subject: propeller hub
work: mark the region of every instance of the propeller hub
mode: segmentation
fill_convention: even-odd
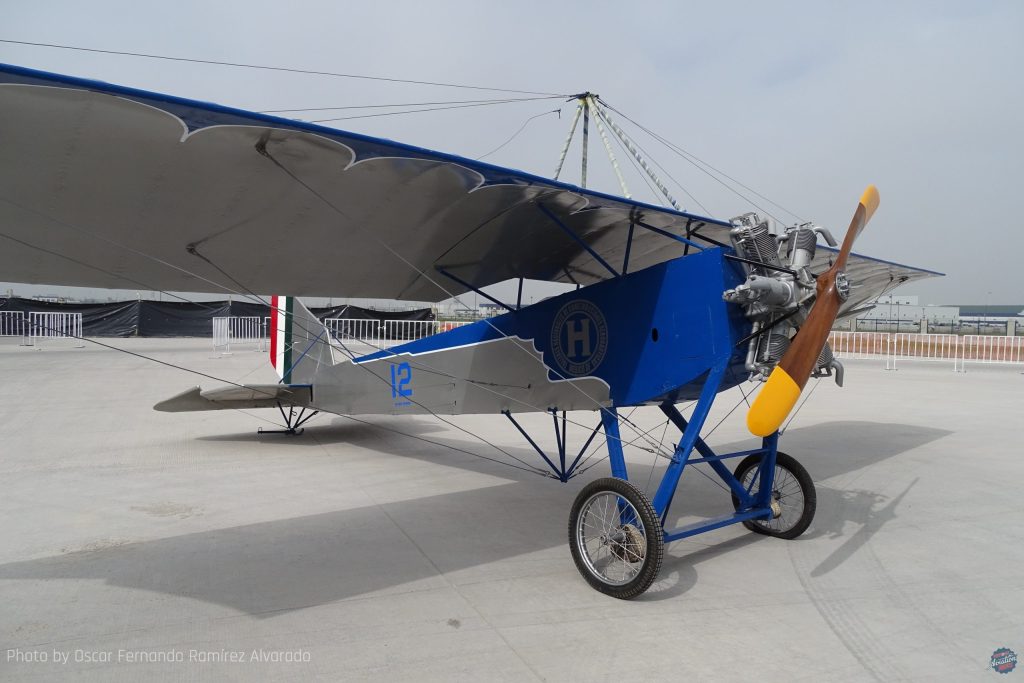
[[[835,276],[835,290],[841,302],[845,302],[849,297],[851,289],[851,286],[848,278],[844,271],[838,271]]]

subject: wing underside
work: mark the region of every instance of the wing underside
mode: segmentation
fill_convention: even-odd
[[[631,272],[683,255],[689,247],[648,227],[689,238],[699,246],[728,241],[729,223],[609,196],[524,173],[387,141],[249,112],[14,67],[0,66],[0,272],[7,281],[118,288],[225,293],[278,292],[301,296],[337,296],[437,301],[468,290],[518,277],[587,285],[610,277],[628,255]],[[926,271],[872,261],[871,272],[889,282],[925,276]]]

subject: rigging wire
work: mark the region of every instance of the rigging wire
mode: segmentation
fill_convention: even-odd
[[[108,239],[92,233],[83,229],[45,215],[11,201],[4,199],[9,203],[17,207],[46,219],[50,221],[64,226],[81,233],[101,240],[129,251],[151,259],[160,264],[170,267],[214,285],[219,288],[242,296],[243,294],[237,290],[234,290],[220,283],[215,282],[186,269],[174,265],[145,253],[117,243]],[[264,299],[247,288],[238,280],[232,276],[219,266],[198,251],[197,244],[201,244],[205,240],[201,240],[195,244],[190,245],[189,252],[205,261],[223,275],[233,282],[239,287],[246,291],[248,298],[265,305],[269,305]],[[396,256],[407,263],[412,268],[432,282],[442,290],[450,295],[452,294],[439,284],[406,260],[385,244],[384,246]],[[636,425],[632,424],[627,415],[623,421],[640,434],[642,439],[644,435]],[[318,196],[319,194],[285,169],[284,170],[294,179]],[[571,385],[584,396],[588,398],[592,398],[584,392],[578,387]],[[547,369],[559,376],[557,372],[553,371],[544,364],[543,361],[539,361]],[[149,285],[145,285],[147,289],[158,291],[163,291],[154,288]],[[318,336],[313,343],[326,343],[321,341]],[[529,406],[530,405],[513,398],[511,399]],[[337,208],[328,202],[326,203],[337,211]],[[167,295],[179,298],[183,298],[169,293]],[[428,412],[438,416],[428,409],[424,408]],[[533,410],[538,410],[536,407],[530,406]],[[117,276],[123,279],[129,279],[122,276]],[[502,393],[491,390],[494,393],[500,394]],[[459,301],[458,297],[454,297],[456,301]],[[488,323],[492,328],[495,325]],[[466,381],[472,382],[472,380],[466,379]],[[322,197],[320,197],[322,200],[327,201]],[[220,381],[219,378],[212,378]],[[233,382],[227,381],[230,385]],[[657,452],[651,449],[646,449],[655,452]],[[305,328],[302,324],[299,326]],[[305,331],[311,332],[309,329]],[[33,245],[25,245],[28,246],[35,246]],[[500,334],[502,331],[498,330]]]
[[[134,52],[112,50],[48,43],[16,40],[0,38],[0,43],[49,48],[94,53],[136,57],[169,61],[233,67],[320,76],[419,85],[521,94],[569,97],[565,94],[452,83],[344,73],[245,63],[241,63]]]
[[[657,464],[658,460],[657,458],[652,458],[652,463],[650,468],[647,482],[644,489],[644,493],[649,493],[653,478],[653,474]],[[672,420],[666,419],[664,423],[664,427],[660,441],[663,445],[666,436],[668,427]]]
[[[73,263],[105,274],[113,277],[126,280],[149,291],[159,292],[187,303],[194,304],[209,310],[216,310],[216,307],[206,305],[186,298],[176,294],[158,289],[147,283],[103,269],[66,255],[24,241],[0,231],[0,237],[24,246],[68,261]]]
[[[475,158],[475,160],[481,160],[495,153],[513,141],[516,137],[522,133],[530,122],[542,116],[553,113],[557,113],[560,119],[561,108],[542,112],[529,117],[525,120],[516,132],[502,143],[485,154]]]
[[[632,136],[627,136],[630,142],[648,159],[672,181],[673,181],[686,196],[703,211],[705,215],[711,215],[711,213],[697,198],[661,164],[642,146]],[[600,100],[601,104],[605,104],[604,100]],[[625,131],[621,132],[625,135]]]
[[[211,285],[226,293],[243,295],[239,292],[196,273],[134,248],[97,234],[78,226],[25,206],[6,197],[0,197],[0,201],[52,223],[118,248],[179,272]],[[110,273],[121,279],[131,280],[125,276]],[[150,290],[170,294],[161,290],[150,287],[146,287]]]
[[[368,231],[357,223],[352,223],[355,228],[375,241],[393,256],[457,302],[461,303],[460,299],[428,274],[402,255],[390,245],[378,236]],[[348,219],[349,217],[345,212],[321,193],[296,175],[287,167],[271,155],[269,151],[264,147],[261,152],[296,183],[303,187],[341,217]],[[564,380],[569,379],[546,364],[542,359],[538,359],[527,350],[517,345],[522,351],[542,365],[547,371]],[[569,386],[593,403],[599,410],[603,409],[599,402],[580,388],[574,382],[568,381]],[[506,333],[485,318],[484,322],[503,337],[509,337]]]
[[[601,442],[594,445],[591,450],[590,454],[585,457],[577,466],[574,476],[581,475],[594,466],[602,462],[610,456],[607,452],[588,466],[583,466],[594,457],[608,441],[608,436],[606,432]],[[619,440],[623,449],[629,446],[634,446],[636,442],[662,426],[660,422],[627,442],[620,437]],[[669,459],[669,455],[639,446],[635,446],[640,449],[651,452],[657,457]],[[627,416],[620,419],[625,420],[631,420],[633,414],[638,410],[639,406],[634,406]]]
[[[176,298],[188,303],[199,305],[205,308],[212,308],[178,295],[156,288],[149,284],[134,280],[125,276],[110,272],[91,265],[87,263],[15,238],[0,232],[0,237],[6,238],[29,248],[68,260],[82,266],[91,268],[120,279],[124,279],[138,285],[142,285],[145,289],[159,292],[168,296]],[[245,285],[207,257],[201,254],[193,245],[190,253],[202,259],[244,291],[233,289],[219,285],[230,293],[243,297],[251,299],[272,309],[273,307],[261,297],[245,287]],[[264,394],[269,398],[276,398],[276,395],[266,391],[244,385],[236,381],[228,380],[197,372],[185,367],[167,363],[139,354],[91,340],[84,339],[95,344],[150,360],[167,365],[186,372],[192,372],[204,377],[235,386],[249,388],[255,392]],[[483,382],[476,382],[468,378],[461,378],[437,371],[417,361],[417,368],[422,369],[455,379],[461,379],[493,393],[526,406],[534,411],[543,412],[540,408],[521,400],[489,388]],[[488,445],[529,467],[526,463],[479,436],[473,435]],[[47,219],[74,230],[78,230],[76,226],[49,217],[39,212],[31,211],[38,216]],[[427,408],[421,405],[424,410],[436,418],[447,423],[448,421]],[[312,330],[310,330],[297,320],[293,322],[306,332],[312,334]],[[0,200],[26,210],[30,210],[4,198],[0,198]],[[276,426],[282,426],[277,423],[258,416],[252,416]],[[359,364],[381,381],[388,381],[374,373],[367,367]],[[198,278],[199,276],[185,269],[177,268],[181,271]],[[321,341],[318,336],[314,343],[331,345],[330,343]],[[354,358],[355,354],[344,347],[345,352]],[[537,472],[545,476],[549,476],[547,472],[538,469]],[[83,234],[92,235],[86,231],[79,230]],[[231,408],[245,414],[250,414],[235,408]],[[206,280],[212,284],[219,284],[212,281]],[[147,255],[143,252],[136,252],[142,255]],[[457,425],[450,425],[462,430]],[[582,424],[569,420],[574,424]],[[162,263],[159,259],[154,259]],[[247,375],[254,372],[250,371]]]
[[[553,99],[561,99],[558,97],[536,97],[532,98],[521,98],[487,101],[479,103],[434,107],[408,110],[393,112],[384,112],[372,114],[367,114],[319,119],[313,119],[309,121],[312,123],[318,123],[389,116],[450,110],[472,108],[530,101]]]
[[[90,232],[77,226],[55,218],[21,205],[6,198],[0,197],[1,201],[51,222],[152,260],[157,263],[170,267],[183,273],[204,281],[228,292],[267,306],[273,310],[272,306],[262,297],[250,290],[246,286],[223,269],[198,251],[196,245],[201,244],[207,237],[190,246],[190,253],[206,262],[231,281],[235,283],[242,291],[235,289],[201,276],[192,271],[169,263],[146,253],[121,244]],[[134,283],[143,285],[146,289],[158,292],[191,303],[198,303],[188,299],[127,277],[97,268],[86,263],[14,238],[7,235],[2,235],[27,247],[48,253],[103,272],[119,279],[124,279]],[[314,333],[299,322],[295,323],[308,334]],[[213,379],[238,386],[244,386],[238,383],[211,377]],[[541,410],[522,401],[517,401],[535,410]],[[317,337],[314,342],[329,345],[329,342],[323,342]],[[260,391],[270,397],[275,397],[268,392]],[[512,397],[506,397],[512,400],[517,400]],[[178,368],[187,371],[187,368]],[[482,386],[479,382],[474,384]]]
[[[438,287],[443,291],[447,291],[436,282],[433,280],[422,271],[417,268],[413,264],[409,262],[392,249],[385,244],[384,246],[396,256],[401,260],[407,262],[405,263],[415,270],[422,276],[433,283],[434,285]],[[280,163],[272,159],[274,162],[276,164],[288,173],[291,177],[316,195],[322,200],[334,209],[338,211],[337,207],[335,207],[329,202],[327,202],[325,198],[321,196],[314,190],[303,182],[293,174],[282,166]],[[206,261],[215,268],[234,282],[245,289],[245,287],[236,279],[232,277],[228,274],[221,268],[215,264],[203,255],[198,253],[198,251],[193,248],[191,250],[194,255],[198,256]],[[589,398],[592,398],[584,392],[580,388],[573,385],[576,390],[580,391],[580,393]],[[629,415],[623,420],[628,424],[629,424],[635,428],[635,427],[629,419]],[[491,104],[502,103],[507,102],[504,100],[494,101],[486,104]],[[256,298],[258,301],[260,298],[249,290],[249,294]],[[559,374],[553,370],[545,365],[545,368],[557,375]],[[410,112],[397,112],[400,113],[417,113],[412,111]],[[363,118],[361,117],[344,117],[347,118]],[[218,286],[223,287],[223,285],[219,285],[219,283],[213,283],[214,284],[218,284]],[[641,439],[645,434],[641,432]],[[380,114],[383,115],[390,115],[390,113]],[[218,379],[218,381],[223,381],[216,378],[210,377],[213,379]],[[457,108],[455,107],[444,107],[447,108]],[[416,110],[419,111],[427,111],[425,110]],[[330,119],[333,120],[341,120],[339,119]],[[152,289],[151,287],[147,287],[148,289]],[[488,323],[493,327],[493,324]],[[169,265],[171,264],[166,264],[164,261],[165,265]],[[213,282],[208,280],[207,281],[212,283]],[[459,299],[455,296],[456,300]],[[116,348],[115,346],[110,348]],[[543,365],[543,361],[539,361],[542,363]],[[186,370],[186,368],[180,368]],[[183,269],[178,268],[182,271]],[[540,97],[536,99],[541,99]],[[507,101],[512,101],[511,99]],[[226,383],[231,383],[230,381]],[[637,431],[639,431],[637,427]],[[497,331],[501,332],[500,330]],[[135,354],[138,355],[140,354]],[[156,361],[159,362],[161,361]]]
[[[500,98],[481,100],[464,100],[442,101],[363,105],[353,105],[330,107],[317,107],[259,110],[258,113],[265,114],[271,114],[306,111],[324,111],[366,109],[380,109],[389,108],[465,104],[471,104],[513,101],[534,101],[538,99],[549,99],[545,97],[529,97],[527,98]]]
[[[621,139],[616,135],[612,135],[613,138],[638,175],[652,194],[653,198],[652,202],[656,202],[662,206],[666,206],[664,195],[659,193],[649,177],[643,172],[634,156],[629,151]]]
[[[375,428],[394,433],[414,439],[493,462],[547,478],[555,478],[549,472],[529,466],[525,467],[519,466],[448,444],[405,432],[347,414],[336,414],[340,417]]]
[[[459,381],[463,381],[500,397],[524,406],[533,412],[540,413],[548,412],[546,409],[506,393],[489,388],[495,386],[503,386],[511,388],[529,388],[527,387],[514,387],[514,385],[498,385],[493,383],[474,380],[470,378],[457,376],[437,369],[425,364],[418,358],[407,361],[413,369],[421,370]],[[378,351],[391,352],[388,348],[378,346],[366,339],[354,336],[353,339]],[[344,352],[352,359],[357,358],[356,354],[345,346],[342,340],[335,336],[334,338],[339,344]],[[567,418],[563,418],[568,423],[589,430],[590,426],[581,422]],[[665,453],[649,448],[638,446],[640,448],[661,457],[668,457]],[[620,437],[617,439],[625,445],[634,444],[638,437],[626,444]],[[632,413],[625,417],[620,416],[620,420],[629,420]],[[381,380],[389,383],[388,379],[375,375]]]
[[[213,285],[220,289],[243,296],[242,292],[233,289],[222,284],[201,276],[193,272],[179,266],[176,266],[146,253],[117,243],[109,239],[92,233],[77,226],[72,225],[66,222],[56,219],[24,206],[12,201],[8,200],[5,198],[0,198],[4,201],[23,210],[43,218],[50,222],[52,222],[80,233],[100,240],[144,257],[152,260],[156,262],[184,273]],[[211,266],[234,283],[239,287],[245,290],[247,297],[265,305],[269,305],[264,299],[247,288],[238,280],[232,276],[219,266],[198,251],[197,245],[202,243],[205,239],[189,246],[189,252],[208,263]],[[406,262],[408,265],[432,282],[441,289],[450,295],[450,292],[448,292],[436,282],[435,282],[424,273],[415,268],[416,267],[407,261]],[[188,301],[189,300],[179,296],[168,292],[162,292],[164,291],[142,283],[135,283],[138,284],[142,284],[148,289],[155,291],[161,291],[162,293],[166,293],[170,296]],[[202,375],[202,373],[196,373],[217,381],[221,381],[228,384],[232,384],[238,386],[243,386],[236,382],[232,382],[229,380],[223,380],[219,378],[207,375]],[[304,184],[300,179],[291,176],[297,181],[318,196],[320,195]],[[593,399],[579,388],[573,385],[574,388],[587,398]],[[119,278],[128,280],[134,282],[129,278],[111,273],[107,273]],[[629,420],[627,416],[625,422],[635,429],[633,430],[639,431]],[[254,389],[254,391],[258,391],[265,394],[269,397],[274,397],[274,395],[267,392]],[[392,249],[388,248],[394,255],[398,256],[401,260],[406,261]],[[428,409],[424,407],[424,410],[438,418],[438,416]],[[39,248],[34,245],[23,243],[30,248]],[[319,340],[319,336],[314,341],[314,343],[326,343]],[[176,366],[179,369],[186,371],[191,371],[187,368]],[[108,345],[107,345],[103,345],[115,350],[122,350]],[[550,370],[547,366],[543,364],[543,360],[539,362],[547,369]],[[52,255],[61,256],[63,255],[55,253]],[[79,262],[83,265],[89,266],[83,262]],[[141,357],[148,358],[140,355],[141,354],[135,354]],[[492,328],[495,325],[488,323]],[[328,201],[328,205],[334,208]],[[133,352],[124,351],[128,354]],[[496,393],[501,394],[501,392],[493,391]],[[534,411],[538,409],[533,406]],[[305,328],[302,324],[299,326]],[[526,403],[521,401],[516,401],[522,403]],[[292,175],[290,171],[288,175]],[[458,297],[454,297],[458,301]],[[311,332],[310,330],[306,330],[307,332]],[[465,381],[473,381],[468,379]],[[644,436],[641,433],[641,438]],[[160,360],[155,362],[161,362]],[[479,383],[477,383],[478,387]],[[485,439],[485,443],[487,443]],[[545,476],[547,476],[545,472]]]
[[[424,406],[417,404],[429,413],[452,427],[478,439],[502,453],[521,463],[522,467],[443,443],[437,442],[391,428],[387,428],[343,413],[332,413],[344,418],[397,433],[412,438],[424,441],[511,467],[550,478],[552,475],[541,469],[532,466],[483,438],[433,413]],[[65,331],[50,327],[44,324],[36,324],[42,329],[53,332],[60,332],[63,337],[76,339],[175,369],[226,384],[264,394],[270,398],[278,398],[275,394],[260,389],[251,385],[246,385],[190,368],[101,342],[95,339],[66,333]],[[246,415],[280,427],[286,426],[237,408],[230,408]]]
[[[806,393],[803,399],[784,426],[779,432],[780,436],[787,430],[802,408],[807,402],[818,386],[821,381],[819,376],[816,380],[810,391]]]
[[[807,222],[801,216],[772,200],[741,182],[725,172],[720,170],[636,121],[603,99],[602,101],[607,107],[629,121],[692,165],[728,189],[742,199],[770,216],[780,223],[785,223],[768,210],[747,197],[714,174],[718,174],[802,222]]]
[[[480,435],[472,432],[444,418],[410,396],[406,396],[405,399],[429,413],[435,418],[456,429],[468,435],[477,439],[501,453],[519,462],[526,467],[533,467],[524,461],[486,439]],[[384,384],[390,386],[391,384],[390,380],[376,373],[366,365],[359,363],[358,366],[363,368]],[[548,473],[538,468],[535,471],[544,473],[546,477]]]
[[[120,352],[175,369],[231,385],[252,390],[273,397],[270,393],[261,391],[250,385],[245,385],[166,361],[101,342],[91,338],[66,333],[44,325],[40,325],[44,330],[61,332],[65,338],[71,338]],[[343,413],[332,413],[340,417],[422,441],[521,470],[541,475],[548,478],[553,477],[549,473],[539,468],[534,468],[496,446],[496,449],[517,460],[525,466],[519,466],[451,445],[435,441],[381,425]],[[231,408],[241,413],[274,425],[283,427],[283,425],[237,408]],[[457,425],[451,424],[455,428],[470,434],[476,436]]]

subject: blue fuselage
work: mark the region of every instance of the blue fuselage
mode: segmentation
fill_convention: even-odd
[[[731,388],[747,378],[743,366],[746,349],[738,343],[752,330],[740,307],[724,302],[721,293],[742,283],[745,276],[739,266],[725,259],[722,249],[712,248],[545,300],[519,310],[359,359],[360,363],[397,354],[433,354],[508,337],[530,340],[543,357],[550,382],[587,377],[600,379],[608,385],[611,402],[617,407],[696,398],[710,368],[726,358],[730,366],[721,389]]]

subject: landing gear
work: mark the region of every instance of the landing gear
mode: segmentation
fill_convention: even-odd
[[[816,491],[812,480],[804,467],[788,454],[779,451],[776,455],[776,462],[769,503],[772,513],[769,519],[753,519],[742,522],[746,528],[756,533],[786,539],[796,538],[806,531],[813,519],[816,509]],[[756,484],[755,480],[761,476],[761,462],[764,454],[755,454],[747,457],[737,466],[734,475],[748,492]],[[733,494],[733,506],[739,509],[739,501]]]
[[[629,482],[618,478],[603,478],[592,482],[583,488],[574,501],[569,519],[569,537],[572,556],[578,569],[588,583],[598,591],[622,599],[628,599],[643,593],[654,581],[662,563],[664,552],[664,541],[661,523],[649,499]]]
[[[319,411],[310,409],[307,414],[307,408],[302,407],[297,413],[294,406],[289,406],[286,414],[284,407],[279,401],[277,406],[285,422],[286,427],[284,429],[270,430],[261,428],[257,429],[259,434],[284,434],[292,436],[299,435],[305,431],[301,426],[317,415]]]
[[[616,408],[601,409],[612,478],[598,479],[583,488],[573,503],[568,526],[571,555],[578,570],[592,588],[616,598],[627,599],[640,595],[654,583],[663,560],[665,544],[738,523],[755,532],[784,539],[795,538],[808,529],[816,510],[816,492],[808,472],[790,456],[778,451],[778,431],[761,438],[761,446],[748,450],[718,454],[699,435],[728,368],[724,363],[711,369],[690,419],[685,418],[671,400],[660,404],[662,411],[682,434],[650,499],[629,482]],[[664,527],[685,468],[705,464],[721,479],[731,495],[734,511],[668,529]],[[741,461],[733,473],[724,461],[733,457]],[[576,462],[569,468],[554,468],[556,473],[575,471]],[[560,454],[564,452],[564,442],[559,441]]]

